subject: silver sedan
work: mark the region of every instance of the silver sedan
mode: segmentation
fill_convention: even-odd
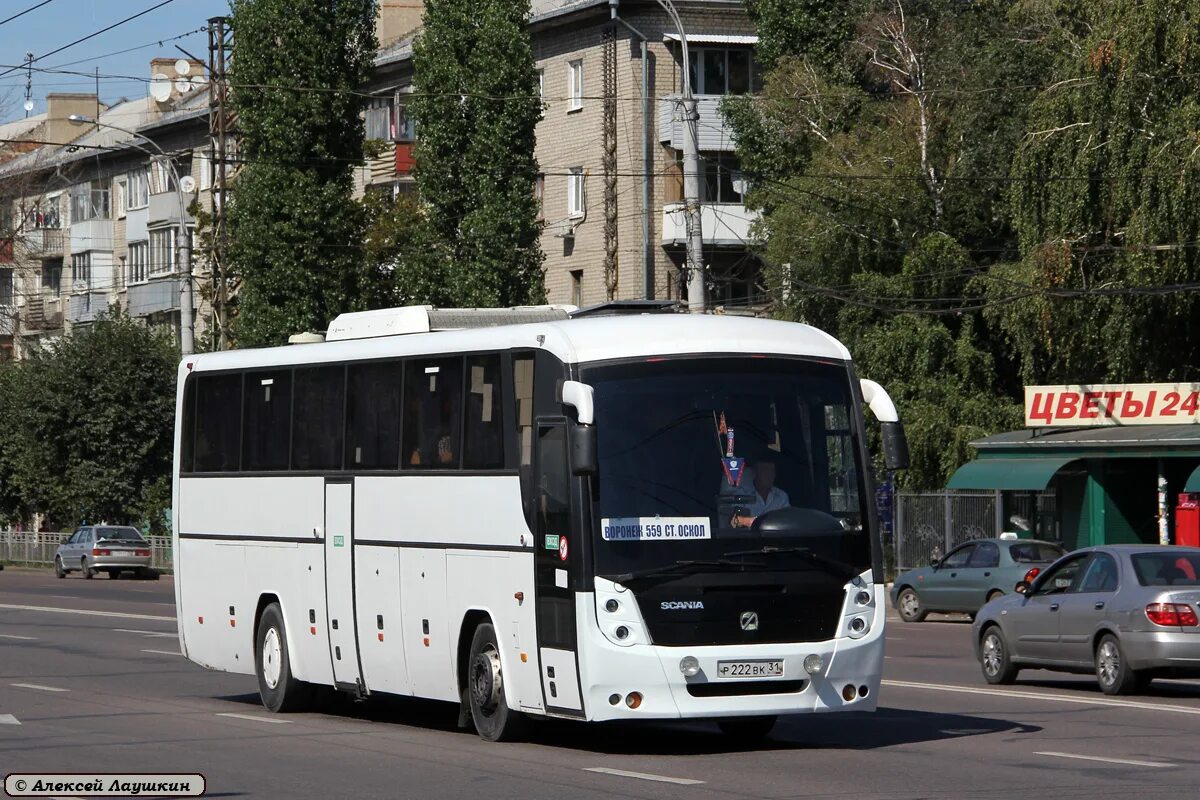
[[[80,570],[86,578],[92,578],[98,571],[106,571],[110,578],[116,578],[122,570],[134,570],[142,577],[157,577],[157,572],[151,568],[152,554],[151,546],[141,535],[137,529],[129,526],[97,525],[81,527],[66,541],[59,546],[54,559],[55,573],[61,578],[71,571]]]
[[[1155,677],[1200,678],[1200,549],[1169,546],[1116,545],[1079,550],[1062,557],[1038,576],[1032,584],[1018,584],[1017,592],[990,602],[979,611],[973,629],[975,647],[985,680],[993,684],[1011,684],[1021,669],[1036,668],[1082,673],[1095,672],[1101,690],[1110,695],[1143,690]]]

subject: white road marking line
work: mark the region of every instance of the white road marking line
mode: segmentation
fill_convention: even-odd
[[[145,653],[165,655],[178,656],[182,656],[182,653],[178,651],[168,651],[149,649],[142,649],[141,652]]]
[[[0,714],[0,724],[21,725],[20,721],[12,714]]]
[[[601,767],[582,768],[590,772],[606,774],[622,777],[682,785],[694,785],[706,783],[704,781],[692,779],[678,778],[638,772]]]
[[[69,692],[69,689],[35,684],[27,683],[12,683],[11,686],[21,688],[25,688],[50,692]]]
[[[979,687],[931,684],[892,680],[883,680],[881,685],[899,688],[907,688],[946,692],[952,692],[1000,697],[1007,697],[1086,705],[1118,707],[1196,715],[1200,715],[1200,707],[1193,707],[1094,697],[1064,695],[1029,691],[994,689]]]
[[[0,604],[0,609],[32,611],[39,612],[65,613],[116,618],[137,619],[171,622],[176,622],[176,618],[172,616],[160,616],[118,612],[78,609],[7,604]]]
[[[290,724],[291,720],[277,719],[256,715],[243,714],[237,713],[226,712],[215,714],[218,716],[241,719],[272,724]]]
[[[115,632],[118,632],[136,634],[141,634],[147,637],[177,638],[178,634],[175,632],[162,632],[128,629],[111,629]]]
[[[36,637],[25,636],[6,634],[0,634],[0,638],[7,639],[22,640],[31,641],[36,640]]]
[[[1035,752],[1035,755],[1090,761],[1120,765],[1159,768],[1176,766],[1175,764],[1164,762],[1157,762],[1114,758],[1048,751]]]

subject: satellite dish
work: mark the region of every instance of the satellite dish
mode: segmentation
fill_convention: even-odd
[[[174,67],[177,74],[181,76],[187,76],[191,70],[191,65],[189,61],[185,59],[180,59],[175,62]]]
[[[203,75],[198,75],[191,77],[190,81],[192,89],[198,89],[204,86],[207,82]]]
[[[83,280],[75,280],[72,286],[74,293],[81,294],[87,291],[88,287],[88,283]]]
[[[34,107],[34,102],[31,100],[26,100],[23,105],[24,111],[32,111]]]
[[[188,175],[182,177],[180,180],[180,188],[182,192],[190,194],[196,190],[196,181],[192,176]]]
[[[171,81],[165,74],[159,73],[154,74],[150,83],[150,92],[153,99],[159,102],[164,102],[170,97],[171,91]]]
[[[174,86],[177,91],[182,94],[188,92],[191,87],[191,81],[186,77],[178,77],[174,82]]]

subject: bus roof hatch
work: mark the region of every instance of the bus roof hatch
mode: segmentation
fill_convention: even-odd
[[[325,341],[336,341],[372,338],[438,331],[565,320],[577,309],[570,305],[542,305],[507,308],[435,308],[431,306],[411,306],[341,314],[330,323]]]

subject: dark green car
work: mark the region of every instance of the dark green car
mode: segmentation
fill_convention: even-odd
[[[961,544],[941,560],[934,559],[929,566],[908,571],[897,577],[891,592],[892,603],[903,621],[920,622],[931,612],[963,612],[974,616],[984,604],[1000,596],[1013,592],[1015,586],[1033,568],[1043,569],[1066,553],[1057,543],[1027,539],[983,539]]]

